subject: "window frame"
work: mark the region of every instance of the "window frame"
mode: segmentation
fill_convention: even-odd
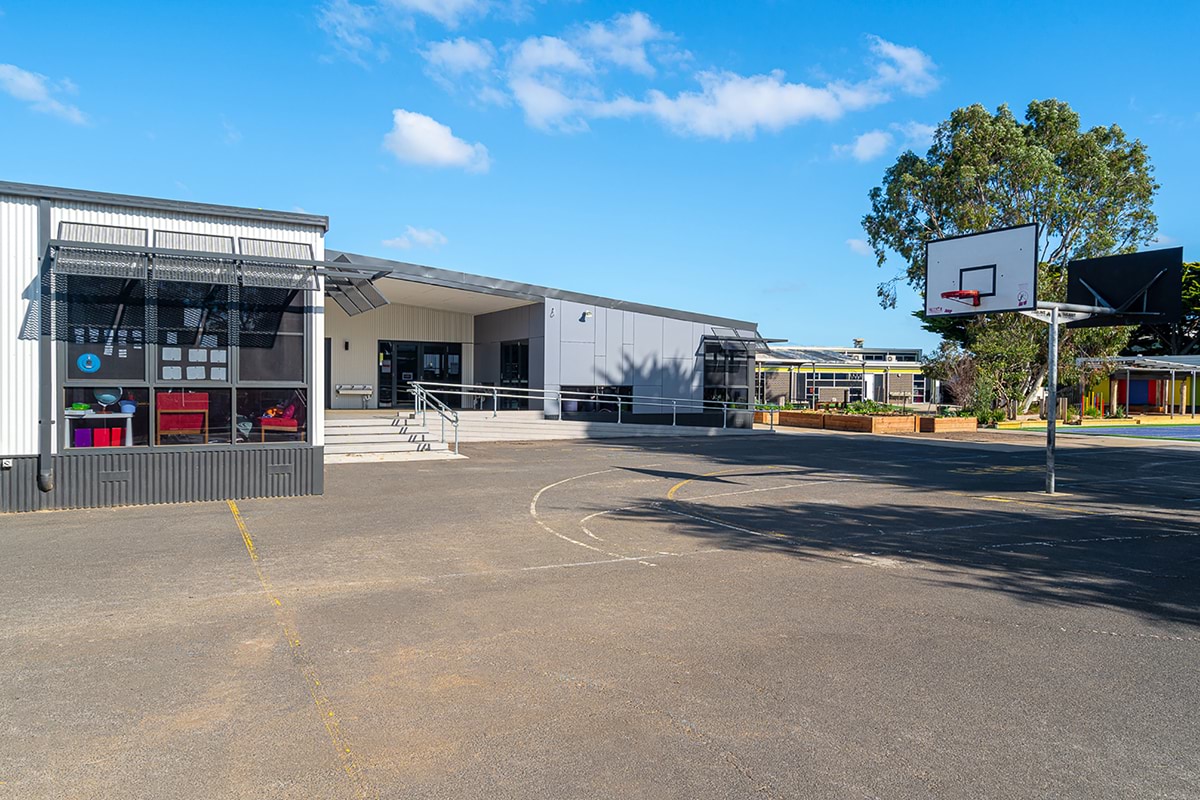
[[[236,443],[237,393],[239,389],[304,389],[310,412],[314,396],[314,321],[316,300],[322,295],[320,282],[311,278],[305,286],[298,288],[303,316],[300,380],[240,380],[239,304],[241,300],[242,283],[229,284],[229,337],[226,381],[164,380],[159,377],[161,358],[157,321],[159,284],[182,282],[171,278],[156,278],[152,271],[144,281],[145,311],[143,366],[142,379],[114,380],[69,377],[68,342],[64,332],[55,330],[54,337],[56,411],[55,422],[60,432],[66,428],[66,416],[61,399],[68,388],[93,388],[100,385],[118,385],[123,389],[144,389],[148,391],[150,424],[148,444],[117,448],[103,448],[104,452],[122,451],[139,452],[186,452],[214,450],[247,449],[252,446],[280,449],[313,447],[314,431],[309,418],[303,441],[283,441],[260,443]],[[230,403],[230,442],[204,444],[155,444],[157,421],[157,392],[173,389],[228,393]],[[71,301],[65,284],[61,289],[55,282],[71,273],[55,273],[52,267],[43,267],[50,273],[44,285],[51,287],[52,319],[65,323],[69,310],[58,307]],[[56,452],[61,455],[85,455],[90,448],[69,448],[64,446],[60,436],[55,436]]]

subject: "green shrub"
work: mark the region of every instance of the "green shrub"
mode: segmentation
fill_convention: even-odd
[[[847,404],[842,413],[858,415],[868,415],[891,414],[904,411],[901,407],[878,402],[873,400],[861,400]]]

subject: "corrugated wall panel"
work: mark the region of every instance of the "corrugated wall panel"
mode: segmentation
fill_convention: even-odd
[[[39,292],[38,213],[37,201],[28,198],[0,197],[0,456],[33,454],[37,452],[38,392],[38,296]]]
[[[36,486],[37,457],[16,458],[13,469],[0,472],[0,512],[7,512],[204,501],[258,497],[287,497],[323,493],[323,448],[281,448],[244,446],[230,450],[120,452],[116,450],[53,457],[57,483],[54,493],[41,493]]]
[[[332,384],[376,384],[378,373],[378,340],[446,342],[463,343],[463,383],[473,383],[474,347],[474,316],[470,314],[394,304],[350,317],[330,300],[325,306],[324,335],[331,339]],[[354,397],[340,399],[334,396],[334,407],[347,408],[361,407],[361,400]],[[351,344],[347,351],[343,344],[347,341]]]
[[[231,237],[235,240],[243,237],[295,242],[310,245],[316,260],[324,259],[323,232],[320,227],[274,222],[257,222],[212,216],[150,210],[140,210],[95,204],[54,201],[52,213],[53,231],[57,234],[61,222],[81,222],[90,224],[123,226],[149,229],[152,238],[155,231],[161,229],[184,233],[203,234],[213,236]]]

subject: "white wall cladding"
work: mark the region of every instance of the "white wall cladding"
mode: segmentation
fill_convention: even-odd
[[[474,383],[474,315],[421,307],[392,304],[350,317],[331,300],[325,303],[324,336],[331,339],[331,382],[335,390],[332,399],[333,408],[361,408],[361,401],[358,397],[338,398],[335,389],[338,384],[376,384],[378,375],[378,340],[388,340],[463,343],[463,383]],[[349,351],[343,347],[347,340],[350,344]],[[370,407],[376,407],[374,396]],[[323,345],[318,341],[318,353]]]
[[[36,454],[37,450],[38,396],[38,332],[37,303],[39,266],[37,201],[30,198],[0,196],[0,370],[0,455],[7,456]]]

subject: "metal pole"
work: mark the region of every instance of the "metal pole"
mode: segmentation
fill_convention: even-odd
[[[1047,416],[1046,469],[1046,494],[1055,494],[1055,446],[1057,399],[1059,310],[1056,307],[1051,310],[1051,319],[1049,329],[1048,355]]]
[[[1196,411],[1196,372],[1192,372],[1190,380],[1191,408],[1191,415],[1194,419]]]
[[[498,413],[498,392],[497,388],[493,387],[492,394],[493,392],[493,417],[495,418]]]
[[[722,427],[725,428],[727,427],[728,403],[723,401],[723,423]]]
[[[1170,375],[1170,389],[1168,398],[1169,414],[1170,418],[1174,418],[1175,390],[1175,370],[1171,370]]]
[[[810,379],[810,383],[806,390],[811,396],[810,405],[811,410],[816,410],[816,404],[817,395],[816,388],[816,365],[814,361],[811,366]]]
[[[677,400],[672,399],[672,404],[673,409],[672,414],[672,426],[676,426],[677,414]]]
[[[622,398],[618,395],[617,401],[618,409],[618,423],[620,424],[622,420],[622,412],[623,402]]]

